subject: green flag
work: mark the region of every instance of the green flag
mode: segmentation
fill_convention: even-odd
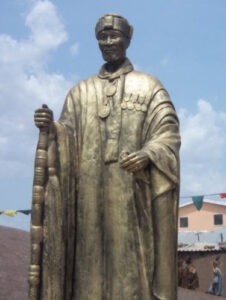
[[[197,210],[201,210],[203,204],[203,200],[204,196],[202,195],[198,196],[193,196],[192,199],[194,204],[197,209]]]

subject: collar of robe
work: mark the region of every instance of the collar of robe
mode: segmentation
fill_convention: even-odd
[[[126,74],[132,71],[133,70],[133,66],[127,57],[124,62],[122,64],[117,70],[118,71],[114,72],[113,73],[108,71],[107,68],[108,63],[104,64],[101,69],[98,76],[99,77],[102,79],[114,80],[114,79],[118,78],[122,75]]]

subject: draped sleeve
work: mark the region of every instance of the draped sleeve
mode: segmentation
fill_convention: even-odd
[[[179,128],[179,122],[174,107],[166,90],[159,85],[155,90],[151,99],[147,115],[146,121],[144,125],[143,143],[144,145],[142,150],[146,152],[149,157],[151,162],[150,173],[151,178],[150,182],[152,183],[153,198],[154,198],[172,189],[179,188],[180,173],[179,158],[180,141]]]

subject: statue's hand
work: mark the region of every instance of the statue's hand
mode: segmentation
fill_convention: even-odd
[[[121,159],[120,164],[121,168],[122,168],[129,172],[137,172],[143,169],[148,165],[150,161],[148,155],[144,152],[141,150],[142,151],[135,152],[128,155]]]
[[[53,121],[53,114],[52,110],[48,108],[48,106],[44,104],[45,105],[41,106],[43,107],[36,110],[34,116],[34,120],[36,127],[40,128],[38,129],[42,129],[44,128],[49,129]]]

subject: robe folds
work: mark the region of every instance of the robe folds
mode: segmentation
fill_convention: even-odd
[[[49,137],[48,156],[49,175],[46,181],[45,194],[44,235],[41,283],[41,299],[56,300],[147,300],[154,299],[175,300],[177,284],[176,272],[177,242],[177,213],[179,189],[179,150],[180,146],[179,123],[175,110],[167,92],[159,81],[150,75],[138,72],[131,69],[113,78],[114,84],[113,92],[105,92],[110,80],[99,76],[94,76],[75,85],[68,94],[59,120],[53,124]],[[120,168],[119,161],[124,155],[143,150],[150,159],[149,165],[142,171],[132,174]]]

